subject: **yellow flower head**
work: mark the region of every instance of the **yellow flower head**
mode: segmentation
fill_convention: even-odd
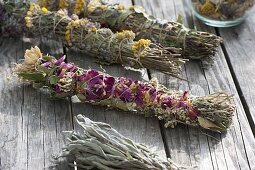
[[[131,39],[132,41],[135,37],[135,33],[132,31],[126,30],[121,31],[123,32],[118,32],[117,34],[117,38],[120,40],[127,39]]]
[[[134,6],[130,6],[129,9],[130,11],[134,11]]]
[[[44,14],[48,12],[47,8],[43,7],[41,9],[42,13],[44,13]]]
[[[106,10],[108,6],[106,5],[101,5],[97,8],[99,8],[104,11],[105,10]]]
[[[92,32],[96,32],[97,30],[97,28],[96,27],[92,27],[91,31],[92,29]]]
[[[98,9],[98,8],[103,10],[107,8],[107,6],[101,4],[103,3],[99,0],[91,0],[87,6],[88,12],[91,13],[96,9]]]
[[[125,9],[125,6],[122,4],[118,4],[117,6],[117,10],[119,10],[120,11]]]
[[[33,3],[31,3],[29,9],[29,11],[33,11],[34,7],[35,9],[35,4]]]
[[[135,42],[132,46],[132,50],[135,52],[140,51],[138,50],[143,49],[147,47],[151,44],[151,41],[147,39],[140,39],[140,40]]]
[[[67,0],[59,0],[59,9],[64,9],[68,7],[69,5]]]
[[[85,0],[76,0],[74,11],[74,13],[78,15],[82,13],[81,12],[85,9],[83,8],[87,5],[86,4]]]

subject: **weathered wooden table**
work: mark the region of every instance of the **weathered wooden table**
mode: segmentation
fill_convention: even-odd
[[[233,28],[223,29],[210,28],[200,23],[194,18],[185,1],[175,0],[125,0],[126,5],[137,4],[142,5],[149,13],[161,18],[175,20],[180,13],[184,18],[184,24],[188,27],[215,33],[223,37],[225,41],[217,53],[215,65],[207,69],[203,69],[203,65],[197,61],[191,61],[186,64],[183,75],[189,82],[181,81],[151,70],[143,70],[139,72],[126,70],[120,66],[103,66],[108,73],[118,76],[127,76],[134,79],[147,80],[152,77],[156,77],[169,88],[188,90],[197,95],[205,95],[217,91],[225,90],[235,95],[235,101],[237,108],[233,124],[227,133],[221,134],[211,132],[196,128],[180,125],[173,129],[165,129],[156,118],[145,118],[141,115],[132,114],[82,103],[75,103],[70,100],[54,101],[49,99],[49,95],[26,85],[22,85],[17,79],[12,77],[11,65],[23,58],[25,49],[38,44],[44,53],[60,56],[66,53],[68,60],[87,68],[101,68],[92,61],[81,54],[64,50],[62,44],[43,39],[39,42],[28,42],[17,39],[8,39],[0,38],[0,165],[0,170],[51,169],[72,169],[63,165],[55,167],[51,160],[53,154],[57,154],[63,145],[61,131],[76,128],[73,124],[73,115],[83,114],[95,121],[102,121],[110,124],[124,135],[137,141],[146,144],[163,157],[169,157],[176,163],[195,169],[207,170],[214,169],[226,170],[243,169],[255,169],[255,141],[254,137],[255,129],[255,68],[254,51],[255,43],[255,12],[241,25]]]

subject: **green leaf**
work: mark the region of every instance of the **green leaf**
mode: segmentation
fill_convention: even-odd
[[[85,82],[77,82],[77,86],[82,89],[84,89],[86,87],[87,83]]]
[[[53,93],[51,94],[51,98],[56,99],[62,99],[69,96],[71,95],[68,93],[63,93],[59,94]]]
[[[41,58],[46,61],[51,61],[57,59],[52,56],[51,56],[46,55]]]
[[[41,87],[45,86],[45,84],[41,82],[39,83],[34,82],[33,84],[33,88],[43,88]]]
[[[132,12],[131,11],[127,11],[123,13],[118,17],[118,19],[117,24],[120,25],[124,23],[124,22],[131,13],[132,15]]]
[[[60,79],[56,76],[55,75],[51,75],[49,78],[50,84],[56,84],[59,80]]]
[[[86,96],[82,94],[78,94],[76,95],[80,101],[85,101],[86,100]]]
[[[127,151],[126,154],[128,160],[133,160],[133,158],[131,154]]]
[[[45,81],[46,79],[43,75],[42,73],[33,73],[25,72],[22,72],[18,73],[18,76],[21,77],[26,80],[37,81]]]
[[[179,13],[177,20],[178,23],[183,24],[183,18]]]
[[[49,74],[51,70],[52,69],[49,69],[43,66],[39,65],[35,68],[37,68],[37,70],[42,72],[46,74]]]
[[[198,119],[198,123],[199,121],[200,126],[206,129],[207,129],[221,133],[220,132],[224,131],[224,129],[219,126],[211,121],[199,116]]]

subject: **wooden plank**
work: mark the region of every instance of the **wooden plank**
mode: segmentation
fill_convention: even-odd
[[[255,142],[244,111],[238,95],[235,95],[235,101],[237,105],[237,111],[235,116],[233,125],[227,133],[222,135],[198,129],[183,126],[179,126],[175,129],[167,129],[165,132],[171,158],[178,163],[188,166],[199,165],[193,169],[254,169],[251,159],[254,159],[254,151],[248,148],[254,148]],[[151,71],[152,73],[152,77],[158,77],[160,82],[172,88],[185,90],[190,89],[191,93],[198,95],[205,95],[217,91],[226,90],[233,94],[238,94],[229,70],[222,49],[217,54],[217,60],[214,66],[203,71],[201,63],[191,61],[185,66],[185,70],[183,74],[190,81],[187,83],[178,81],[160,73]],[[197,22],[193,23],[190,11],[182,5],[187,5],[185,1],[167,1],[163,0],[157,1],[150,0],[148,1],[136,1],[134,2],[141,5],[151,14],[153,14],[160,18],[176,20],[178,15],[179,14],[183,15],[185,20],[185,24],[191,27],[194,25],[200,29],[208,31],[214,31],[206,27],[202,27]]]
[[[236,78],[236,84],[238,84],[239,92],[242,97],[245,106],[250,120],[250,123],[253,129],[253,133],[255,133],[255,103],[254,99],[255,93],[254,85],[255,81],[253,77],[255,76],[254,67],[255,63],[254,58],[255,48],[254,50],[255,38],[255,32],[254,28],[255,20],[255,12],[254,7],[245,22],[238,26],[230,28],[219,28],[219,33],[224,39],[224,45],[228,58],[233,70],[232,72]]]
[[[0,144],[0,169],[48,169],[52,168],[59,169],[70,169],[65,165],[55,166],[52,160],[52,155],[59,153],[63,143],[61,131],[66,130],[71,128],[71,122],[69,116],[68,105],[68,101],[49,101],[49,94],[44,94],[39,91],[34,89],[30,86],[21,84],[17,79],[12,77],[11,69],[12,63],[20,62],[24,55],[25,49],[31,47],[31,43],[22,43],[22,41],[18,39],[1,39],[0,53],[1,71],[0,86],[1,105],[0,106],[1,113],[0,114],[0,128],[2,129],[0,132],[1,139]],[[59,52],[60,45],[53,47],[51,42],[47,42],[52,48],[46,48],[58,52]],[[40,45],[44,50],[50,52],[42,45]]]

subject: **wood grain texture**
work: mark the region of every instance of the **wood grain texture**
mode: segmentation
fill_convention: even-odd
[[[71,123],[68,108],[68,102],[64,101],[53,101],[49,100],[49,95],[34,89],[28,85],[24,85],[15,78],[13,77],[11,69],[13,63],[19,62],[23,58],[25,49],[32,47],[30,43],[24,43],[18,39],[1,39],[0,52],[1,73],[0,84],[0,94],[1,100],[0,111],[0,134],[1,138],[0,143],[0,156],[1,164],[0,169],[7,170],[9,169],[14,170],[55,169],[65,170],[70,169],[65,165],[54,166],[52,156],[58,154],[64,143],[62,139],[61,131],[71,128]],[[52,42],[47,42],[52,48],[48,48],[35,42],[31,44],[37,44],[46,52],[50,52],[49,49],[59,53],[63,46],[54,46]]]
[[[202,64],[197,62],[191,61],[186,64],[183,76],[190,82],[186,83],[167,76],[160,73],[151,71],[153,77],[157,77],[160,82],[171,88],[186,90],[190,89],[191,93],[202,96],[216,91],[220,91],[224,90],[235,95],[235,101],[237,105],[237,111],[234,120],[233,125],[226,134],[218,134],[205,131],[201,129],[192,128],[181,125],[173,129],[165,129],[165,137],[167,141],[171,158],[178,163],[193,167],[195,169],[254,169],[254,164],[251,159],[254,159],[254,150],[250,150],[255,146],[254,139],[239,97],[228,67],[225,57],[221,49],[219,51],[216,55],[217,59],[213,67],[206,69],[202,69]],[[172,20],[176,20],[178,15],[181,14],[185,19],[184,24],[192,28],[194,26],[201,30],[208,31],[215,31],[204,26],[203,26],[195,20],[193,21],[192,15],[188,8],[186,8],[186,1],[170,1],[162,0],[156,1],[150,0],[148,1],[135,1],[135,3],[143,6],[149,13],[161,18]]]
[[[255,60],[254,61],[255,51],[254,47],[255,43],[255,30],[254,26],[255,22],[255,9],[254,7],[249,16],[244,23],[238,26],[231,28],[220,28],[219,33],[224,39],[224,46],[226,50],[227,56],[228,54],[228,59],[232,67],[234,76],[236,77],[236,83],[240,89],[240,94],[244,100],[245,106],[250,115],[250,122],[255,134],[255,103],[254,98],[255,94],[255,90],[254,86],[255,82],[254,78],[255,74],[254,70]]]

